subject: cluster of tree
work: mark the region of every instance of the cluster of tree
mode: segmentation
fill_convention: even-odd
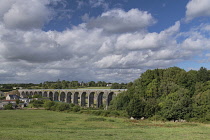
[[[63,81],[58,80],[56,81],[46,81],[42,83],[38,84],[29,83],[27,84],[1,84],[0,87],[0,91],[2,91],[7,92],[12,90],[21,88],[26,89],[74,89],[78,88],[93,87],[107,87],[107,86],[112,88],[113,89],[125,89],[127,88],[127,84],[123,83],[113,83],[113,84],[108,82],[102,81],[94,82],[96,81],[85,82],[71,81],[61,80]]]
[[[88,83],[81,82],[81,83],[77,81],[69,81],[61,80],[63,81],[57,80],[56,82],[48,81],[44,82],[42,85],[43,88],[46,89],[67,89],[87,87],[106,87],[107,85],[107,83],[103,81],[98,81],[97,83],[93,81],[87,82]]]
[[[39,88],[41,84],[26,83],[22,83],[18,84],[19,83],[16,83],[12,84],[0,84],[0,91],[6,92],[11,91],[15,89],[23,88],[26,89]]]
[[[131,82],[127,84],[125,83],[120,83],[122,84],[118,83],[112,83],[111,85],[111,89],[128,89],[126,88],[132,84],[132,82]]]
[[[127,88],[127,84],[121,83],[122,84],[116,83],[108,83],[104,81],[97,81],[99,82],[92,81],[85,83],[86,82],[81,82],[81,83],[77,81],[69,81],[61,80],[63,81],[57,80],[56,82],[52,82],[48,81],[44,82],[41,87],[45,89],[72,89],[77,88],[94,87],[106,87],[108,86],[112,88],[110,89],[125,89]]]
[[[59,111],[72,111],[76,112],[80,111],[80,106],[72,104],[65,103],[61,102],[49,101],[45,101],[43,105],[43,106],[46,110]]]
[[[70,112],[70,111],[82,113],[89,114],[91,114],[99,116],[104,116],[106,117],[111,116],[118,117],[120,116],[127,117],[127,115],[124,111],[110,110],[105,110],[102,108],[97,109],[95,108],[83,108],[78,105],[72,104],[70,102],[70,104],[62,102],[48,101],[44,101],[42,105],[42,103],[39,104],[47,110],[56,111],[65,111]]]
[[[121,94],[112,100],[112,104],[110,107],[111,109],[122,110],[126,110],[130,117],[139,118],[143,117],[150,118],[155,117],[164,120],[177,120],[182,119],[190,121],[210,121],[210,71],[203,67],[201,67],[198,71],[192,70],[187,72],[184,70],[177,67],[173,67],[166,69],[162,69],[148,70],[140,76],[140,78],[136,79],[132,85],[128,88],[127,92]]]

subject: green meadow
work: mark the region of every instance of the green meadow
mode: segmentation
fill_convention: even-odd
[[[131,120],[123,118],[102,117],[84,114],[58,112],[42,110],[0,110],[0,140],[66,140],[201,140],[205,140],[210,139],[210,124],[190,123],[159,122],[144,120]]]

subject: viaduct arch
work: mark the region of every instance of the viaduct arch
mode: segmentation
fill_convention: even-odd
[[[69,103],[73,103],[73,104],[82,106],[83,107],[97,107],[95,108],[105,107],[107,108],[110,104],[111,100],[120,93],[127,90],[128,89],[21,89],[19,90],[20,96],[24,98],[29,96],[30,95],[40,95],[44,97],[48,97],[49,99],[53,101],[57,101]]]

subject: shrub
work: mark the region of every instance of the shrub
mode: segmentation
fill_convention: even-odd
[[[34,95],[33,94],[32,98],[42,98],[42,96],[38,94]]]
[[[57,107],[56,105],[56,110],[59,111],[63,111],[71,109],[70,108],[69,104],[65,103],[58,103]]]
[[[5,111],[6,110],[12,110],[13,108],[11,103],[10,103],[4,106]]]
[[[36,100],[35,100],[32,102],[32,106],[35,108],[43,107],[44,101]]]
[[[79,112],[81,110],[80,106],[76,105],[71,109],[75,112]]]
[[[52,108],[55,104],[55,102],[53,101],[45,101],[44,105],[43,105],[46,110],[52,110]]]

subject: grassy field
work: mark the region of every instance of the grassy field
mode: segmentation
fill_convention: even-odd
[[[163,122],[139,121],[134,120],[132,121],[127,119],[119,118],[100,117],[89,115],[84,114],[66,113],[49,111],[41,110],[15,110],[9,111],[5,110],[0,112],[0,140],[49,140],[114,140],[206,140],[210,139],[210,125],[206,124],[192,123],[174,123],[170,122],[164,123]]]

